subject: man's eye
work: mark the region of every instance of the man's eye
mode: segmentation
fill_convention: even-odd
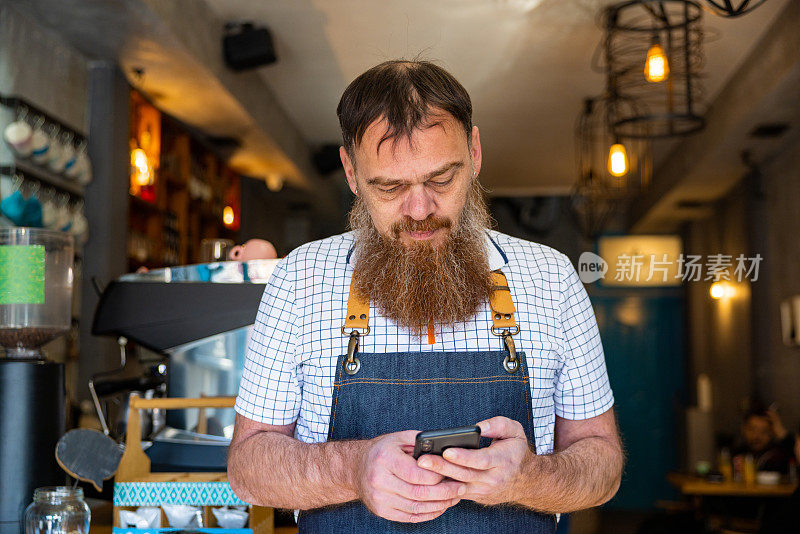
[[[429,183],[434,186],[438,187],[442,187],[448,185],[453,179],[453,177],[451,177],[447,179],[442,181],[430,181]]]
[[[392,193],[397,191],[400,187],[401,186],[394,186],[392,187],[388,187],[380,188],[380,190],[384,193]]]

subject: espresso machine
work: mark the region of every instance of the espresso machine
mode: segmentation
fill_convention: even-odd
[[[54,454],[55,446],[65,429],[65,389],[63,364],[44,360],[41,350],[42,345],[69,331],[71,322],[74,253],[72,236],[67,233],[36,228],[14,227],[0,227],[0,345],[4,349],[5,357],[0,357],[0,534],[18,534],[23,531],[22,517],[36,487],[63,485],[66,477],[56,462]]]
[[[123,338],[144,349],[167,356],[167,396],[174,397],[231,396],[237,394],[250,329],[253,324],[265,286],[278,260],[251,260],[247,261],[225,261],[165,268],[124,275],[111,283],[103,290],[95,313],[92,334]],[[154,471],[224,471],[227,448],[232,432],[235,414],[229,409],[208,409],[201,429],[198,412],[189,410],[168,411],[165,429],[151,439],[146,450]]]

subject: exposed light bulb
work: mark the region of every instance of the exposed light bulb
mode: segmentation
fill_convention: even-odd
[[[131,152],[131,165],[134,170],[134,182],[140,186],[146,186],[153,183],[153,178],[147,156],[143,149],[137,148]]]
[[[669,74],[669,66],[667,57],[663,49],[657,40],[652,44],[647,53],[644,70],[645,77],[649,82],[656,83],[666,80]]]
[[[736,289],[729,283],[725,281],[715,281],[711,286],[709,290],[710,296],[714,299],[720,300],[721,299],[726,299],[734,297],[736,294]]]
[[[720,299],[724,296],[725,290],[723,286],[720,282],[716,282],[711,285],[709,292],[712,298],[716,299]]]
[[[234,222],[234,212],[232,206],[225,206],[223,210],[223,223],[228,226],[232,225]]]
[[[621,177],[626,175],[628,171],[628,160],[624,144],[616,143],[610,147],[608,159],[608,170],[610,174],[616,177]]]
[[[279,192],[282,188],[284,184],[284,177],[281,175],[276,173],[272,173],[266,176],[266,182],[269,190],[273,192]]]

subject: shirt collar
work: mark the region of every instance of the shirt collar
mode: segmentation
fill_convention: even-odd
[[[508,259],[503,251],[494,239],[492,239],[488,231],[485,234],[485,245],[487,249],[489,267],[491,271],[500,269],[508,263]]]
[[[490,237],[488,230],[485,234],[485,246],[487,251],[489,267],[492,271],[502,268],[508,261],[506,255],[495,241]],[[352,264],[352,258],[355,241],[350,245],[346,260],[348,264]]]

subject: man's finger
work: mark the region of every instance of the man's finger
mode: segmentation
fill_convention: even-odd
[[[397,478],[391,490],[403,497],[408,499],[420,501],[440,501],[453,499],[457,499],[467,491],[465,485],[457,481],[443,481],[434,485],[421,485],[409,484]]]
[[[466,449],[453,447],[446,449],[443,454],[443,458],[449,462],[465,467],[480,470],[487,470],[493,467],[492,454],[489,448],[477,449]]]
[[[460,500],[458,499],[450,499],[442,501],[417,501],[403,498],[399,496],[394,496],[386,500],[385,504],[390,507],[402,512],[415,515],[441,512],[454,505]]]
[[[393,508],[390,512],[383,516],[383,517],[392,521],[410,523],[418,523],[432,520],[443,514],[447,510],[443,510],[436,512],[424,514],[413,514],[394,509]]]
[[[481,436],[487,438],[504,439],[518,437],[525,437],[524,430],[521,424],[516,421],[503,416],[496,416],[476,423],[481,429]]]
[[[394,435],[397,439],[402,445],[411,445],[412,447],[415,445],[416,437],[420,431],[416,430],[407,430],[403,431],[395,432]]]
[[[424,469],[418,466],[417,462],[411,455],[402,454],[395,457],[388,469],[398,478],[410,484],[425,485],[433,485],[437,484],[442,480],[442,476],[432,471]]]
[[[462,482],[472,482],[479,474],[473,469],[456,464],[436,455],[422,455],[418,461],[418,464],[425,469],[429,469],[438,473],[445,477]]]

